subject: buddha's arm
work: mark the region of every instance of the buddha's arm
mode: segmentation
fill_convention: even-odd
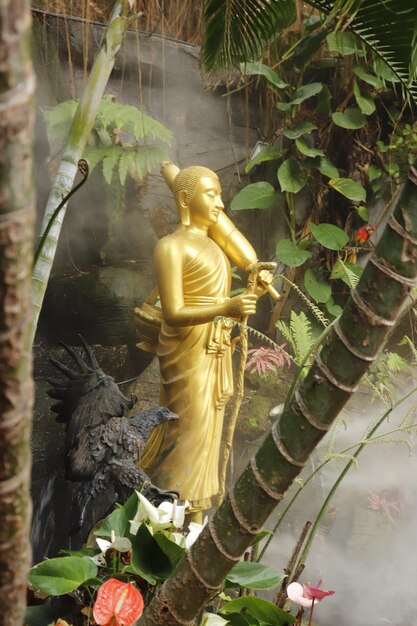
[[[196,325],[213,321],[215,317],[220,316],[239,318],[256,313],[256,295],[243,293],[228,299],[223,303],[197,306],[189,306],[184,304],[183,285],[183,266],[185,253],[182,246],[176,241],[172,239],[161,239],[155,249],[154,260],[156,271],[158,287],[164,319],[169,326],[176,327]]]

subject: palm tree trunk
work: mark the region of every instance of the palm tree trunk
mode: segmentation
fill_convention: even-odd
[[[355,391],[360,380],[384,344],[397,316],[405,304],[417,276],[417,170],[411,168],[410,176],[400,195],[395,212],[344,311],[316,358],[305,379],[298,384],[292,399],[258,451],[199,538],[150,604],[139,622],[141,626],[192,624],[195,617],[208,600],[220,589],[225,575],[241,557],[305,464],[314,449],[325,434],[344,405]]]
[[[30,54],[30,35],[31,17],[29,0],[0,0],[0,300],[2,310],[0,320],[0,595],[1,601],[0,626],[20,626],[23,622],[26,603],[26,579],[31,560],[29,530],[31,514],[30,491],[30,442],[33,393],[31,353],[26,346],[31,313],[30,304],[34,217],[35,210],[32,171],[32,139],[34,120],[34,93],[35,81]]]
[[[78,164],[93,127],[99,106],[111,72],[113,68],[116,55],[120,47],[127,28],[136,16],[128,16],[135,6],[135,0],[117,0],[110,18],[104,42],[95,60],[82,95],[70,129],[68,138],[48,200],[42,225],[41,234],[44,232],[56,208],[71,189],[76,175]],[[53,262],[62,225],[65,215],[65,206],[53,223],[33,271],[33,315],[31,337],[33,341],[41,308]]]

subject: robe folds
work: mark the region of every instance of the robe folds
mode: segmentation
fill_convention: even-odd
[[[152,435],[140,465],[147,470],[153,482],[161,488],[178,491],[182,500],[189,500],[191,512],[210,508],[212,496],[217,494],[219,487],[219,461],[225,406],[233,391],[231,352],[231,320],[220,319],[213,322],[181,327],[170,327],[163,321],[160,333],[157,353],[161,372],[161,404],[179,415],[179,420],[166,423]],[[200,252],[184,264],[183,275],[184,306],[201,306],[222,302],[229,297],[231,274],[229,261],[218,245],[211,238],[205,237]]]

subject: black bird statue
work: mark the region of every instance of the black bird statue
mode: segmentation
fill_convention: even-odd
[[[138,489],[149,499],[157,503],[163,500],[178,498],[178,492],[160,490],[138,465],[148,439],[154,428],[163,423],[179,417],[168,409],[160,406],[126,417],[125,413],[132,408],[136,398],[124,396],[112,377],[105,374],[98,364],[92,348],[81,338],[85,353],[85,359],[69,346],[61,343],[74,362],[74,368],[68,367],[56,359],[50,359],[52,363],[65,378],[47,380],[52,387],[48,390],[48,396],[59,401],[50,408],[57,414],[56,420],[66,424],[66,453],[64,462],[41,494],[39,504],[35,506],[32,539],[34,562],[49,555],[54,543],[51,536],[56,528],[58,515],[61,520],[64,512],[68,525],[69,545],[59,547],[77,549],[85,541],[90,530],[99,519],[104,516],[115,502],[124,503],[134,490]]]

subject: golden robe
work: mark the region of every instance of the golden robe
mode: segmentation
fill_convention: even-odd
[[[141,461],[141,466],[149,470],[150,477],[159,488],[178,490],[181,499],[190,501],[192,511],[211,507],[211,497],[217,494],[219,487],[219,455],[225,406],[233,391],[230,336],[232,325],[227,319],[198,325],[173,328],[162,322],[157,353],[161,372],[161,403],[180,416],[180,420],[166,423],[155,432]],[[223,302],[229,295],[231,277],[230,264],[226,256],[217,244],[207,236],[202,251],[185,264],[183,276],[184,305],[196,306]]]

